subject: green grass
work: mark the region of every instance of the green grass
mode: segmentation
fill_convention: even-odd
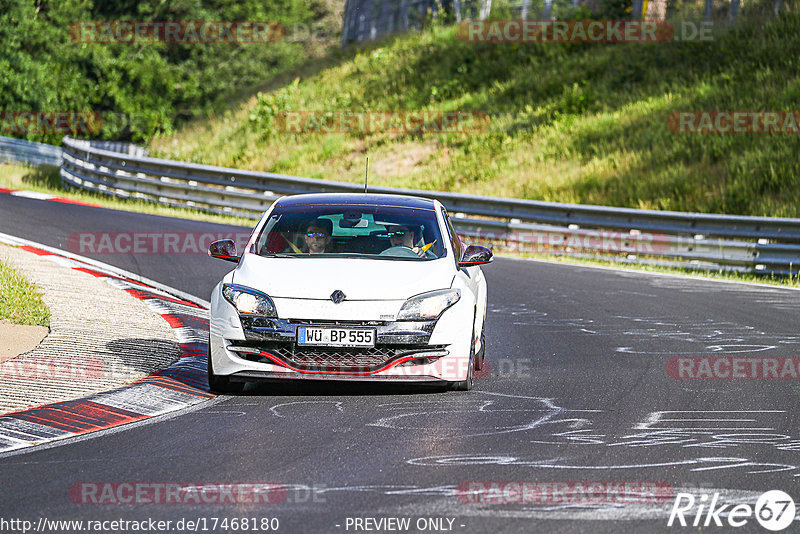
[[[42,292],[19,272],[0,261],[0,320],[6,320],[14,324],[49,326],[50,314],[49,310],[42,300]]]
[[[139,199],[128,199],[113,197],[95,192],[82,190],[75,188],[67,188],[62,184],[58,172],[58,168],[45,166],[36,168],[0,163],[0,187],[4,188],[24,190],[46,193],[68,198],[77,201],[113,209],[173,217],[213,222],[217,223],[249,227],[253,227],[256,221],[251,219],[224,215],[217,215],[191,209],[177,208],[161,205]]]
[[[667,126],[667,116],[678,110],[797,110],[800,92],[800,16],[789,11],[776,20],[746,20],[716,33],[712,42],[673,42],[646,44],[589,44],[573,43],[477,44],[459,40],[453,27],[432,27],[420,32],[394,37],[370,46],[333,52],[314,69],[290,75],[222,114],[191,123],[173,135],[155,136],[149,145],[153,155],[195,162],[357,182],[363,181],[364,155],[370,155],[371,183],[376,184],[544,200],[642,208],[751,215],[797,217],[800,213],[800,134],[675,134]],[[492,120],[487,131],[473,134],[288,134],[275,131],[273,120],[277,113],[293,110],[474,110],[487,112]]]

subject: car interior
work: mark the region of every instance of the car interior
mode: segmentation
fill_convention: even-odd
[[[440,257],[442,249],[436,238],[436,233],[430,224],[412,219],[392,221],[374,220],[372,214],[361,214],[345,213],[318,216],[332,221],[333,231],[327,253],[344,254],[348,253],[378,255],[392,247],[389,236],[392,227],[400,224],[410,229],[414,235],[414,246],[423,246],[432,242],[430,257]],[[304,234],[310,222],[319,217],[307,216],[301,217],[283,217],[279,223],[273,225],[271,229],[260,236],[257,248],[260,254],[306,254]]]

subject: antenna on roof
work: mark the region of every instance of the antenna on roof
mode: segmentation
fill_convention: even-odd
[[[364,192],[366,195],[367,191],[368,178],[369,164],[369,158],[367,155],[366,160],[365,177],[364,188]]]

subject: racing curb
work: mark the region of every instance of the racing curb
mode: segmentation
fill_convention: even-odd
[[[44,200],[72,204],[94,207],[103,207],[101,205],[79,201],[65,197],[61,197],[51,194],[25,190],[20,190],[4,188],[0,188],[0,194],[9,194],[13,196],[35,199],[36,200]]]
[[[0,233],[0,242],[17,246],[41,256],[55,256],[60,258],[59,262],[77,270],[104,280],[142,301],[173,328],[180,343],[181,356],[175,363],[140,380],[111,390],[68,401],[57,402],[6,414],[0,417],[0,454],[110,428],[162,415],[187,408],[215,397],[209,390],[207,379],[207,352],[208,302],[102,263],[19,238]]]

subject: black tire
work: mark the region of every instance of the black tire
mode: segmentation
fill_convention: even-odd
[[[481,333],[481,348],[475,356],[475,371],[479,371],[483,369],[485,362],[485,325],[483,325]]]
[[[474,343],[471,342],[470,353],[467,369],[467,376],[466,380],[453,382],[452,389],[456,391],[468,391],[472,389],[474,384],[474,376],[475,360]]]
[[[232,382],[227,376],[219,376],[214,374],[212,362],[210,354],[210,340],[209,338],[207,353],[208,357],[207,361],[208,377],[208,381],[211,392],[222,394],[236,394],[241,392],[244,388],[245,382]]]
[[[470,360],[468,366],[468,372],[467,379],[462,381],[457,381],[453,383],[452,388],[455,391],[468,391],[472,389],[474,384],[474,355],[470,354]]]

